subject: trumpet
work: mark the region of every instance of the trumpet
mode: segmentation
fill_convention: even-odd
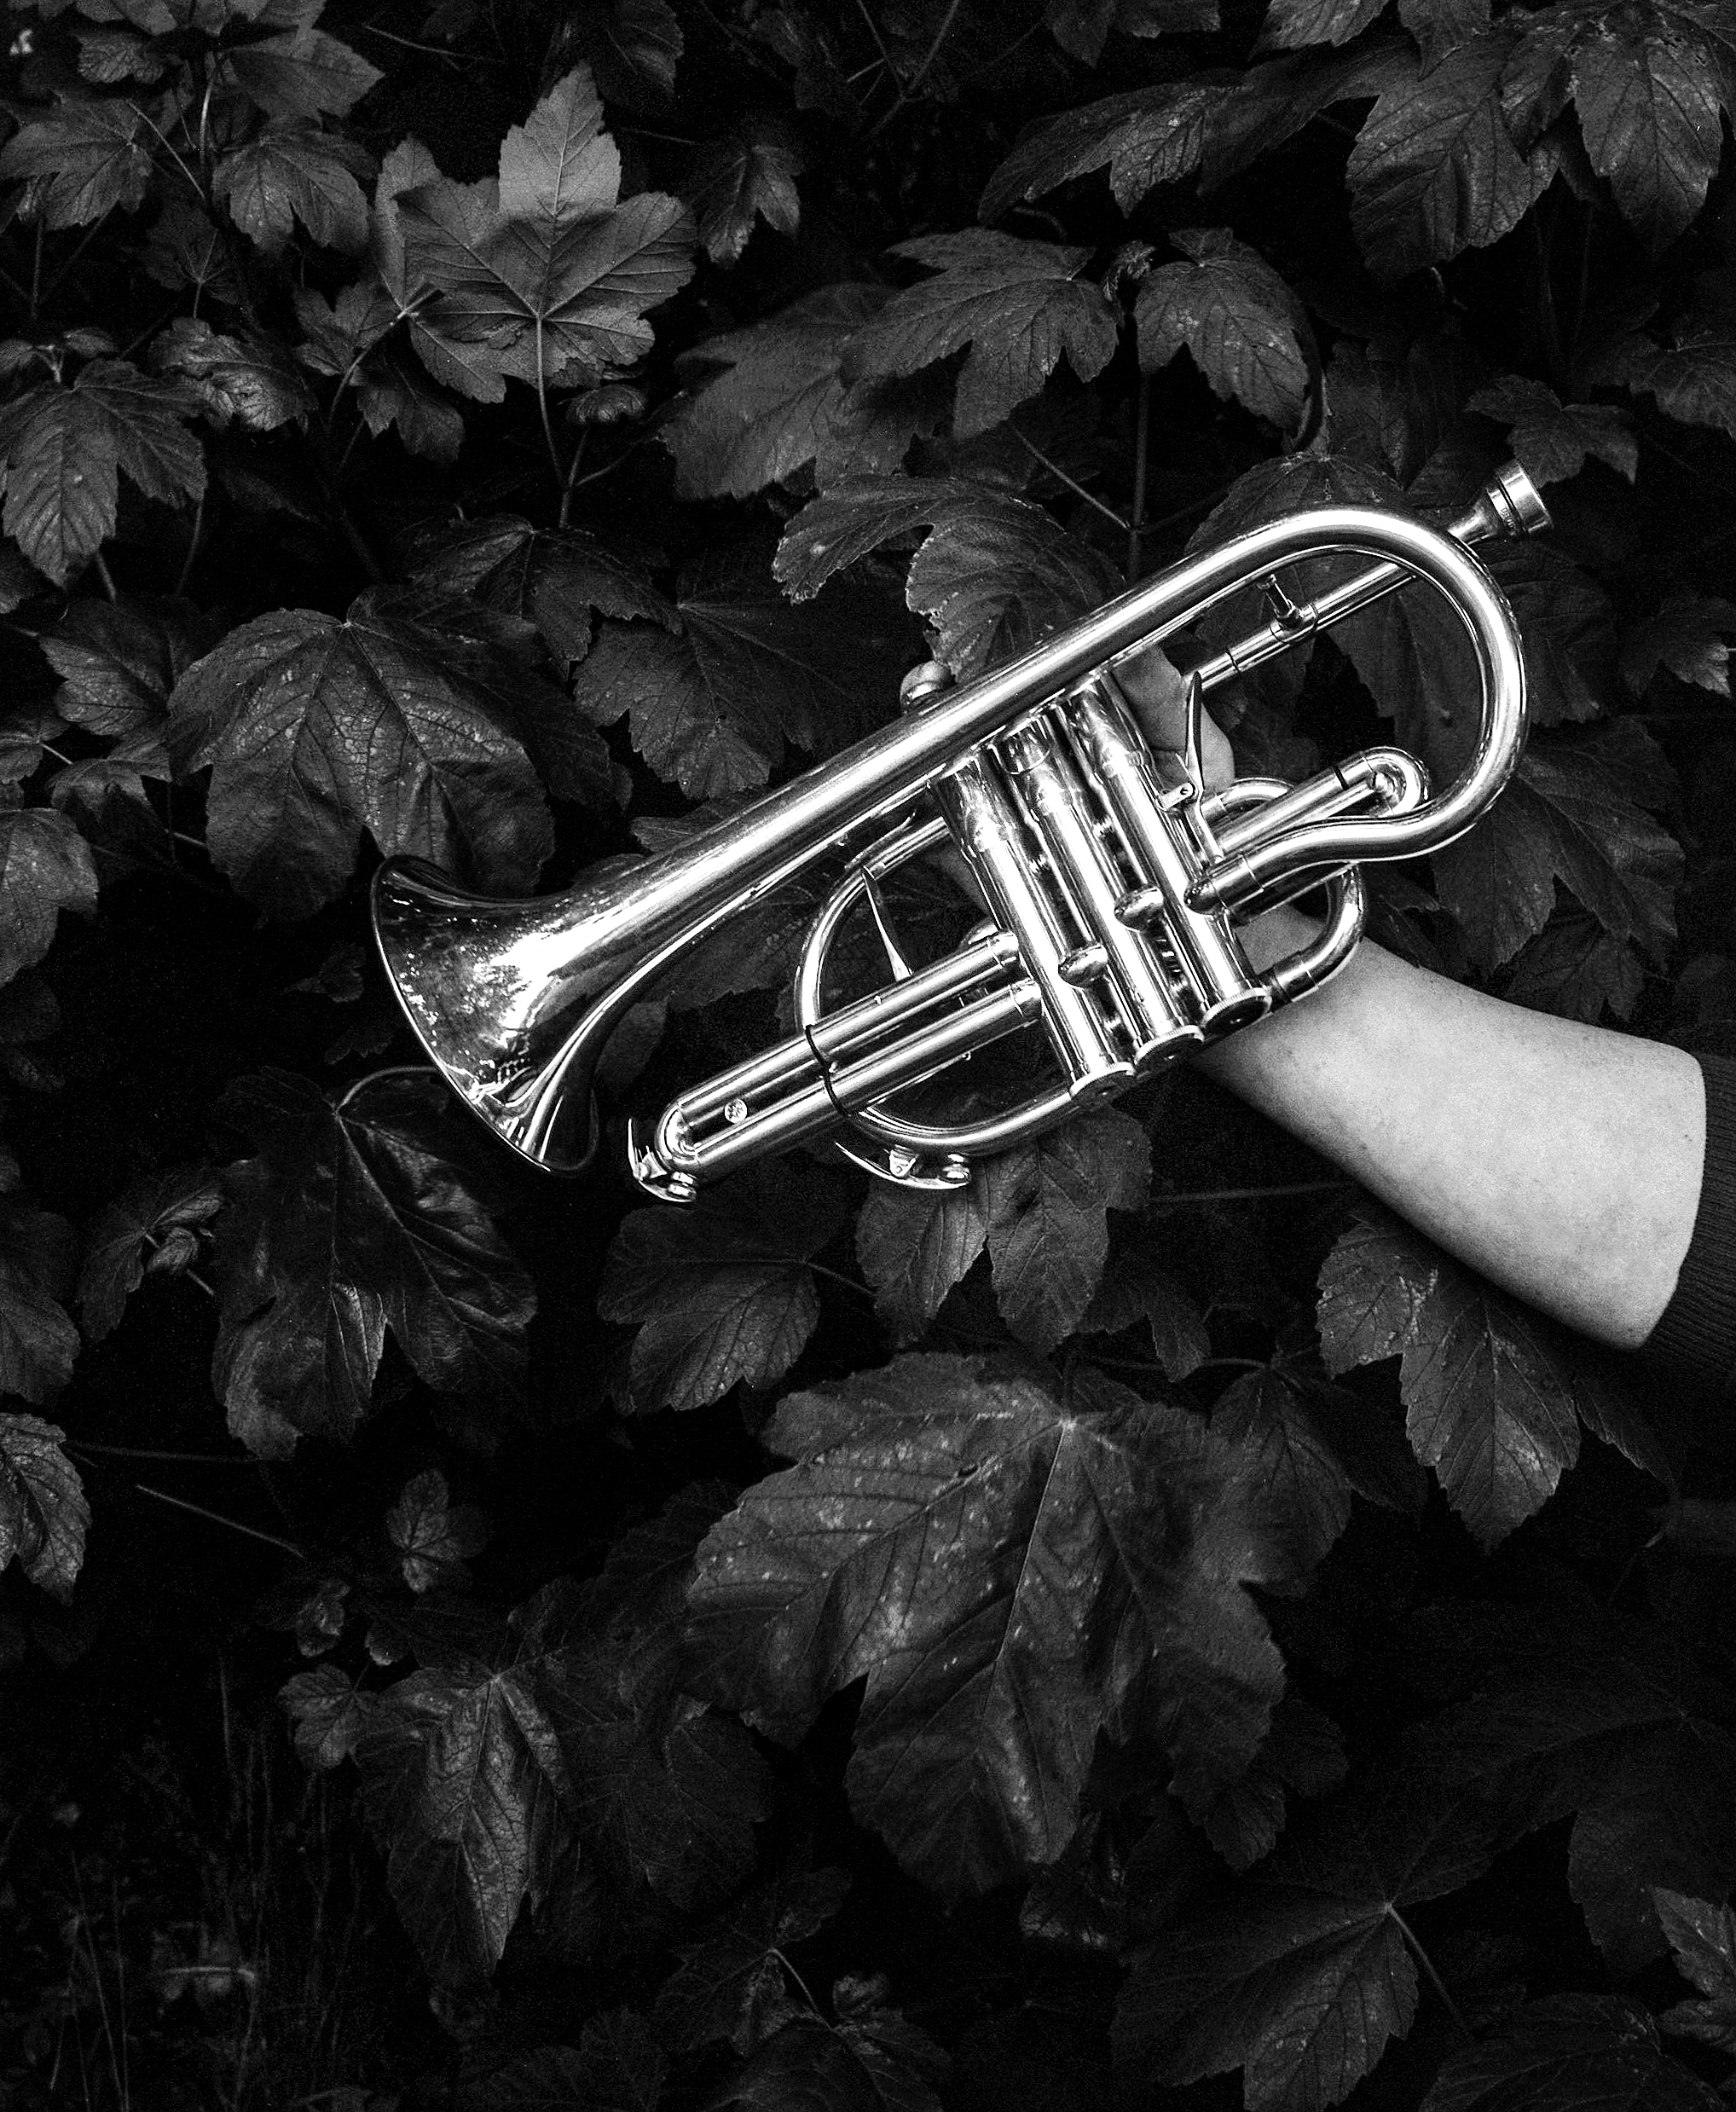
[[[847,1158],[905,1188],[943,1191],[969,1182],[973,1166],[1319,987],[1351,958],[1365,922],[1360,865],[1440,849],[1470,829],[1511,777],[1526,732],[1525,675],[1513,617],[1473,547],[1547,527],[1548,511],[1524,470],[1510,463],[1444,532],[1376,507],[1305,509],[1183,558],[992,672],[954,686],[935,663],[906,684],[902,716],[686,842],[639,861],[612,860],[555,897],[501,901],[468,892],[424,860],[389,859],[373,882],[373,925],[391,982],[421,1044],[463,1102],[518,1154],[542,1169],[575,1174],[593,1162],[600,1131],[593,1087],[599,1060],[622,1020],[700,946],[823,859],[848,860],[807,931],[793,983],[796,1033],[681,1094],[648,1129],[628,1125],[628,1169],[654,1198],[690,1203],[703,1184],[828,1132]],[[1255,777],[1208,792],[1198,760],[1201,713],[1211,691],[1415,582],[1441,593],[1463,626],[1481,687],[1475,749],[1451,785],[1433,796],[1423,763],[1398,746],[1370,747],[1295,785]],[[1182,749],[1154,751],[1117,680],[1116,668],[1249,588],[1263,593],[1264,622],[1191,670]],[[888,916],[884,883],[900,867],[949,847],[963,855],[987,914],[948,952],[912,967]],[[970,1120],[923,1120],[899,1101],[1021,1028],[1042,1036],[1048,1077],[1019,1104]],[[1295,952],[1261,971],[1251,965],[1240,929],[1267,907],[1319,890],[1319,930]],[[890,970],[879,988],[829,1008],[826,973],[847,917],[871,917]],[[1279,580],[1282,568],[1343,554],[1373,560],[1345,581],[1298,604]]]

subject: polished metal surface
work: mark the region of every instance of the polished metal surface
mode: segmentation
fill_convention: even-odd
[[[1513,617],[1469,545],[1546,525],[1548,515],[1523,471],[1508,465],[1447,534],[1372,508],[1326,507],[1294,514],[1186,558],[993,672],[954,687],[929,668],[906,715],[683,844],[646,859],[608,861],[561,896],[505,903],[469,894],[426,863],[390,860],[373,887],[374,929],[392,985],[424,1046],[466,1103],[521,1154],[551,1171],[578,1172],[595,1150],[594,1069],[621,1018],[698,944],[820,859],[837,854],[874,824],[894,825],[858,855],[816,922],[797,977],[796,1036],[676,1100],[628,1152],[636,1178],[668,1201],[690,1201],[703,1182],[830,1129],[856,1162],[906,1186],[950,1188],[968,1178],[971,1160],[1004,1148],[1316,986],[1347,958],[1362,929],[1357,864],[1438,850],[1473,825],[1512,774],[1525,736],[1525,679]],[[1481,693],[1480,736],[1455,782],[1432,798],[1421,763],[1397,748],[1369,749],[1297,786],[1245,779],[1212,796],[1201,783],[1196,717],[1210,690],[1415,582],[1443,594],[1465,628]],[[1269,620],[1195,670],[1185,750],[1166,767],[1143,740],[1114,670],[1237,593],[1264,586]],[[1056,1083],[1002,1114],[949,1125],[913,1120],[889,1102],[1003,1036],[1033,1024],[1044,1036]],[[891,929],[880,888],[898,867],[950,842],[963,855],[988,916],[985,930],[930,967],[912,972]],[[1262,973],[1247,963],[1235,926],[1262,908],[1317,886],[1326,890],[1326,925],[1303,952]],[[839,1010],[825,1006],[825,972],[842,919],[859,908],[871,915],[888,958],[889,984]],[[1374,560],[1351,580],[1298,606],[1273,576],[1282,567],[1340,553]]]

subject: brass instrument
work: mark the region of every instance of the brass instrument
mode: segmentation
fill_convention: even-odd
[[[689,1202],[701,1183],[833,1129],[846,1155],[881,1178],[918,1189],[958,1186],[976,1159],[1001,1151],[1322,984],[1354,951],[1364,919],[1358,865],[1439,849],[1471,827],[1511,776],[1525,734],[1526,686],[1511,611],[1470,546],[1547,526],[1548,512],[1522,468],[1508,464],[1445,534],[1379,509],[1334,506],[1296,513],[1181,560],[993,672],[961,684],[918,680],[902,717],[689,841],[638,863],[616,862],[553,898],[501,901],[469,894],[424,861],[390,860],[373,885],[373,923],[388,974],[424,1047],[466,1104],[525,1159],[554,1172],[582,1171],[597,1147],[593,1082],[599,1057],[621,1019],[698,945],[809,866],[878,824],[886,830],[856,854],[811,926],[795,981],[796,1034],[679,1097],[646,1134],[629,1129],[630,1170],[653,1196]],[[1480,680],[1482,715],[1476,749],[1452,786],[1432,798],[1423,765],[1401,748],[1375,746],[1296,785],[1252,778],[1207,795],[1197,761],[1199,711],[1210,690],[1415,581],[1442,593],[1464,626]],[[1115,666],[1249,587],[1264,587],[1267,621],[1192,672],[1187,748],[1162,762],[1143,738],[1115,678]],[[1056,1079],[1036,1097],[987,1119],[947,1124],[911,1120],[895,1097],[1027,1025],[1045,1035]],[[951,842],[966,859],[989,914],[952,952],[912,969],[887,923],[881,884],[895,868]],[[841,923],[859,904],[875,918],[892,970],[885,987],[830,1010],[822,1000],[826,966]],[[1252,967],[1236,928],[1259,910],[1317,888],[1326,906],[1317,936],[1271,969]],[[1299,606],[1274,576],[1278,568],[1340,553],[1375,560],[1351,579]]]

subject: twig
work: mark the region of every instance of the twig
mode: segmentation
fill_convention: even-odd
[[[204,528],[205,504],[205,494],[202,491],[198,501],[188,549],[176,581],[173,594],[177,598],[184,594],[190,579],[199,552]]]
[[[1014,425],[1013,434],[1040,465],[1084,501],[1097,510],[1119,529],[1133,533],[1127,520],[1103,501],[1094,495],[1051,460]]]
[[[201,1452],[128,1447],[102,1444],[80,1438],[67,1440],[67,1450],[103,1456],[175,1463],[193,1463],[234,1467],[251,1467],[256,1463],[246,1455],[212,1455]]]
[[[107,597],[112,603],[118,601],[118,592],[115,582],[107,562],[99,548],[93,555],[93,561]]]
[[[902,84],[894,102],[870,130],[866,136],[871,140],[877,136],[906,105],[933,66],[950,33],[962,5],[962,0],[952,1],[923,58],[909,80]]]
[[[137,1491],[173,1507],[185,1511],[225,1527],[239,1534],[275,1547],[304,1561],[309,1559],[304,1549],[290,1541],[245,1525],[225,1515],[142,1484],[134,1483]]]
[[[568,529],[573,497],[579,469],[583,460],[591,429],[586,425],[581,431],[567,474],[558,518],[558,528],[562,530]]]
[[[1173,1205],[1207,1202],[1245,1201],[1273,1197],[1353,1191],[1357,1184],[1349,1180],[1335,1179],[1305,1183],[1226,1188],[1204,1190],[1166,1192],[1152,1195],[1154,1204]]]
[[[1129,587],[1137,582],[1142,568],[1149,454],[1150,393],[1150,375],[1141,372],[1137,402],[1133,496],[1131,522],[1127,524],[1128,547],[1126,577]]]

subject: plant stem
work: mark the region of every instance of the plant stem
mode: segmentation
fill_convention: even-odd
[[[349,1086],[336,1102],[334,1111],[343,1113],[363,1090],[379,1080],[397,1076],[434,1077],[439,1075],[431,1064],[402,1064],[380,1068],[366,1074]]]
[[[44,224],[43,217],[39,213],[36,221],[31,284],[29,294],[29,321],[33,327],[38,315]]]
[[[1119,529],[1133,533],[1127,520],[1079,483],[1050,459],[1015,426],[1011,428],[1015,437],[1040,465],[1084,501],[1101,513]]]
[[[1311,1182],[1160,1193],[1151,1197],[1154,1203],[1166,1205],[1233,1201],[1354,1190],[1357,1183],[1342,1178]]]
[[[1128,544],[1126,579],[1130,587],[1137,582],[1142,568],[1147,485],[1149,428],[1150,375],[1141,372],[1137,402],[1133,495],[1131,518],[1127,525]]]
[[[579,469],[583,460],[591,429],[587,426],[582,430],[567,473],[558,518],[558,528],[563,531],[569,527],[571,506]]]
[[[548,455],[563,514],[570,500],[570,474],[563,470],[553,430],[546,385],[543,318],[539,312],[536,320],[536,367],[535,379],[538,403]]]
[[[251,1467],[257,1463],[250,1457],[170,1449],[119,1446],[82,1439],[70,1439],[67,1447],[69,1451],[107,1457],[150,1461],[159,1462],[197,1464],[232,1467]]]
[[[186,554],[177,576],[172,594],[178,599],[185,593],[200,549],[205,522],[205,494],[201,492],[196,508],[192,530]]]
[[[118,601],[118,592],[114,580],[106,560],[99,549],[93,556],[93,561],[107,597],[112,603]]]
[[[1386,1914],[1394,1924],[1440,1999],[1458,2030],[1467,2038],[1472,2036],[1468,2025],[1418,1938],[1396,1906],[1389,1902],[1386,1908]]]
[[[910,78],[900,89],[895,101],[865,136],[871,140],[877,136],[908,102],[933,66],[950,33],[962,5],[962,0],[952,0],[924,56]]]
[[[206,1507],[170,1495],[146,1484],[135,1483],[134,1486],[138,1491],[167,1505],[189,1513],[228,1528],[238,1534],[275,1547],[304,1561],[308,1559],[305,1551],[295,1543],[276,1536],[259,1530]]]

